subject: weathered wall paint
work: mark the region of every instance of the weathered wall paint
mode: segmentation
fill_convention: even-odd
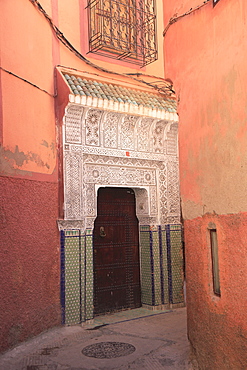
[[[57,213],[57,183],[36,181],[9,177],[0,177],[1,197],[0,211],[1,237],[0,259],[1,263],[0,274],[0,293],[1,297],[0,304],[0,336],[1,350],[6,349],[29,337],[47,329],[52,326],[60,324],[59,271],[59,237],[56,223]]]
[[[185,220],[186,269],[188,324],[188,335],[196,354],[201,369],[245,369],[247,362],[247,350],[246,335],[247,331],[246,310],[247,305],[246,282],[246,275],[247,213],[240,213],[232,215],[205,215],[192,220]],[[208,225],[213,222],[217,228],[221,298],[215,295],[213,289],[211,252]]]
[[[246,180],[246,153],[244,149],[247,136],[245,128],[247,115],[245,104],[247,97],[245,63],[247,52],[247,48],[239,48],[246,41],[242,23],[234,20],[244,18],[246,14],[241,13],[241,1],[233,2],[219,2],[214,9],[210,2],[202,8],[190,15],[183,18],[170,27],[165,37],[166,63],[166,73],[173,79],[179,102],[178,112],[181,120],[180,134],[181,187],[185,217],[190,218],[209,212],[223,213],[247,211],[247,202],[243,202],[244,184]],[[186,202],[193,202],[200,206],[195,214],[190,215],[191,204]],[[188,135],[189,128],[193,128],[193,135]]]
[[[52,46],[52,39],[49,27],[43,27],[43,18],[35,14],[33,5],[29,2],[21,2],[10,1],[1,4],[1,14],[5,14],[1,22],[1,67],[13,73],[47,91],[49,95],[12,75],[2,70],[1,74],[2,104],[3,158],[4,163],[9,165],[7,174],[11,176],[11,167],[15,176],[16,169],[25,171],[24,176],[26,176],[26,171],[47,174],[53,174],[56,164],[56,154],[54,104],[53,70],[51,54]],[[5,174],[5,165],[1,172]],[[48,143],[47,147],[42,143]],[[38,31],[42,27],[42,31]]]
[[[0,271],[1,289],[0,312],[0,351],[5,350],[30,337],[60,323],[59,268],[59,236],[56,223],[58,215],[58,179],[56,129],[54,94],[54,38],[48,26],[44,25],[43,18],[29,1],[10,1],[0,3],[1,22],[0,27],[1,56],[0,61],[1,71],[0,130],[2,134],[0,142],[0,210],[1,226]],[[51,0],[43,2],[51,12]],[[41,89],[31,85],[23,80],[29,81]],[[6,72],[6,69],[20,78]]]
[[[0,184],[1,213],[4,225],[4,235],[2,239],[1,260],[3,267],[0,271],[0,277],[4,291],[4,299],[0,300],[1,323],[0,340],[0,351],[4,350],[31,336],[60,323],[59,290],[59,238],[56,223],[58,217],[63,217],[63,190],[61,144],[61,125],[65,107],[68,101],[68,90],[57,81],[55,76],[58,65],[83,71],[92,78],[105,77],[110,81],[114,78],[117,83],[131,83],[129,79],[107,74],[89,66],[68,50],[58,39],[46,19],[29,0],[11,0],[0,2],[1,21],[0,26],[0,42],[1,46],[0,67]],[[120,73],[134,72],[142,72],[160,77],[164,76],[162,43],[163,15],[162,2],[158,4],[159,60],[143,69],[126,63],[86,54],[88,40],[84,29],[86,16],[86,1],[54,0],[39,0],[40,4],[65,36],[81,53],[97,64]],[[132,81],[133,88],[137,82]]]
[[[214,8],[211,0],[200,8],[170,26],[164,38],[165,62],[165,75],[173,81],[178,100],[178,112],[180,119],[179,143],[180,157],[180,171],[182,210],[185,221],[186,272],[187,286],[188,326],[189,338],[195,350],[201,369],[245,369],[247,362],[247,349],[246,345],[247,331],[246,323],[247,271],[246,225],[247,209],[246,191],[247,175],[247,156],[246,152],[247,134],[247,84],[246,61],[247,56],[246,37],[247,3],[243,1],[220,0]],[[219,263],[221,291],[221,298],[214,295],[212,285],[212,269],[208,225],[211,221],[215,224],[218,233]],[[165,25],[174,14],[180,15],[199,5],[200,1],[186,1],[176,0],[172,2],[164,0],[164,9]]]

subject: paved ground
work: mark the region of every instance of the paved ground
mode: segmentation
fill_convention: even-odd
[[[53,329],[7,352],[0,357],[0,370],[87,370],[96,369],[100,370],[151,369],[155,370],[164,369],[195,369],[196,367],[190,360],[190,354],[186,331],[186,308],[181,308],[170,311],[157,312],[141,309],[128,311],[123,314],[109,315],[100,317],[88,324]],[[88,356],[98,356],[97,358]]]

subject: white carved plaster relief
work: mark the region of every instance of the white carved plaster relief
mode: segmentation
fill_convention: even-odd
[[[122,149],[133,150],[135,149],[135,126],[137,121],[139,117],[137,116],[130,116],[126,115],[123,120],[121,126],[121,147]]]
[[[155,125],[155,126],[153,134],[153,146],[154,152],[159,153],[164,153],[164,134],[165,126],[163,121],[158,121]]]
[[[167,133],[167,154],[176,156],[178,153],[178,125],[177,123],[173,123],[172,125],[171,123],[170,129]]]
[[[179,215],[180,210],[179,197],[179,178],[178,167],[178,163],[177,161],[175,162],[169,162],[168,165],[168,172],[169,174],[167,186],[168,196],[168,210],[169,216],[172,216]]]
[[[139,185],[141,186],[146,185],[155,185],[156,177],[155,170],[150,169],[134,168],[136,167],[131,168],[122,166],[121,167],[114,165],[98,165],[94,164],[92,165],[84,164],[84,176],[87,180],[87,183],[103,184],[108,185],[124,185],[126,184],[134,186]]]
[[[162,219],[161,223],[165,224],[166,222],[168,210],[167,207],[167,175],[167,166],[165,162],[163,162],[161,167],[159,171],[159,201],[160,207],[161,221]]]
[[[67,111],[64,122],[65,126],[64,165],[65,195],[65,219],[70,220],[82,220],[86,227],[92,227],[97,211],[97,187],[102,186],[113,186],[130,187],[134,189],[136,196],[137,213],[140,224],[165,224],[169,222],[180,223],[179,180],[178,171],[177,136],[177,123],[162,120],[158,121],[147,117],[141,117],[114,112],[85,108],[84,113],[81,105],[72,105]],[[78,116],[76,129],[73,135],[74,126],[69,119],[73,111],[73,118]],[[75,135],[74,143],[66,142],[67,138],[72,139]],[[81,144],[76,141],[78,137],[82,137]],[[130,151],[130,156],[126,156],[126,150]],[[80,112],[77,116],[76,109]]]
[[[93,217],[86,217],[85,220],[85,228],[92,229],[94,228],[94,223],[96,216],[96,215]]]
[[[65,185],[64,183],[65,189],[65,219],[75,219],[80,220],[82,216],[81,201],[82,203],[81,190],[82,185],[81,178],[81,156],[75,153],[65,152],[64,159],[65,181]]]
[[[83,153],[93,154],[105,156],[113,156],[122,157],[126,158],[126,151],[124,150],[116,149],[104,148],[100,147],[100,148],[86,146],[81,148],[81,151],[83,151]],[[131,151],[129,157],[134,158],[147,159],[151,160],[150,159],[158,161],[163,161],[165,157],[163,156],[165,155],[156,153]],[[72,151],[74,147],[75,148],[74,144],[73,146],[70,146],[70,147]]]
[[[86,201],[85,216],[97,217],[96,216],[97,203],[96,199],[95,188],[93,184],[90,184],[86,183],[85,186],[85,199]]]
[[[108,148],[112,148],[116,149],[118,145],[118,123],[120,119],[120,114],[109,112],[107,112],[102,126],[103,130],[103,139],[104,147]]]
[[[85,120],[86,133],[85,142],[88,145],[99,146],[100,144],[100,133],[99,131],[100,119],[102,115],[103,111],[101,111],[97,109],[89,109]]]
[[[149,190],[150,194],[150,215],[157,215],[158,211],[158,206],[157,191],[157,187],[155,186],[150,186]]]
[[[58,219],[60,220],[57,220],[59,231],[63,230],[78,229],[82,230],[84,231],[86,227],[85,224],[85,220],[64,220]]]
[[[133,188],[136,198],[136,211],[137,217],[139,217],[148,216],[150,211],[149,210],[148,198],[147,189],[143,188]]]
[[[150,131],[152,123],[154,120],[150,118],[141,118],[143,119],[139,120],[137,130],[137,150],[143,152],[149,152],[150,150]]]
[[[69,106],[66,112],[65,119],[65,126],[64,124],[65,130],[65,142],[68,143],[76,143],[81,144],[82,142],[82,138],[81,125],[82,125],[81,121],[83,113],[84,108],[82,106],[78,107],[79,106],[71,105],[73,106]]]
[[[177,113],[168,112],[163,109],[155,108],[150,108],[141,105],[139,106],[129,103],[122,103],[114,102],[111,100],[98,98],[96,97],[92,98],[92,96],[81,96],[81,97],[77,95],[69,94],[69,100],[71,105],[80,105],[85,107],[89,107],[102,108],[108,111],[114,111],[119,113],[128,114],[136,114],[142,117],[148,117],[171,121],[178,122],[178,117]]]
[[[136,214],[140,225],[149,225],[158,224],[159,222],[157,213],[155,216],[151,217],[149,216],[150,214],[150,205],[149,203],[150,197],[148,193],[149,192],[149,188],[133,188],[136,198]]]

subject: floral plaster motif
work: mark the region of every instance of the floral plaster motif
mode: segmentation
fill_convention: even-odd
[[[87,110],[83,119],[83,106],[70,104],[64,119],[64,158],[65,220],[82,220],[86,227],[91,227],[97,214],[97,189],[102,186],[116,186],[133,188],[136,196],[136,211],[140,224],[157,224],[180,223],[180,206],[177,145],[177,124],[166,120],[155,120],[151,118],[105,111],[91,108]],[[128,156],[125,154],[128,149]]]
[[[108,112],[104,120],[103,125],[103,137],[104,147],[109,148],[117,148],[118,142],[118,123],[121,116],[122,115],[120,115],[116,113]]]
[[[100,142],[99,135],[99,129],[100,119],[103,112],[97,109],[89,109],[85,122],[86,132],[86,136],[85,141],[87,146],[88,145],[99,146]]]

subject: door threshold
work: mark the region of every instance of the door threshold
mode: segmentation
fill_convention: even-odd
[[[105,314],[98,316],[91,320],[88,320],[82,323],[82,327],[88,330],[95,330],[101,327],[112,324],[115,324],[127,321],[135,320],[151,316],[167,313],[173,311],[170,309],[151,310],[150,308],[143,307],[138,308],[126,310],[118,312]]]

